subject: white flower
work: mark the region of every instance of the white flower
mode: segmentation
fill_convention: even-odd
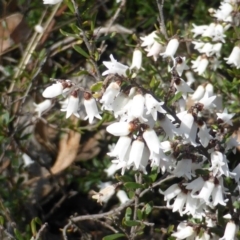
[[[149,57],[153,56],[154,61],[157,61],[158,58],[160,53],[164,50],[164,49],[163,45],[162,45],[156,41],[155,41],[153,45],[152,44],[151,48],[144,49],[148,52],[147,57]]]
[[[195,38],[199,35],[202,35],[204,32],[208,27],[208,25],[204,25],[196,26],[195,24],[191,24],[193,25],[193,29],[190,31],[194,33],[193,38]]]
[[[34,163],[34,162],[31,158],[30,156],[25,153],[22,155],[22,157],[24,164],[25,168],[26,167]]]
[[[127,105],[130,99],[129,98],[125,93],[121,92],[119,92],[119,94],[115,97],[113,102],[112,105],[112,109],[114,113],[114,117],[117,118],[117,117],[122,115],[127,109]]]
[[[143,41],[141,45],[143,47],[147,47],[147,49],[150,49],[152,45],[156,42],[155,38],[157,38],[156,31],[155,31],[150,34],[144,37],[140,37],[141,40]]]
[[[48,98],[53,98],[61,94],[62,94],[63,90],[63,84],[60,82],[58,81],[54,84],[53,84],[45,89],[42,94],[43,97]]]
[[[178,114],[177,115],[180,120],[181,120],[181,124],[179,129],[180,133],[184,134],[186,138],[189,138],[190,134],[192,128],[194,123],[194,119],[192,115],[192,113],[187,113],[189,112],[186,111],[182,112]]]
[[[144,106],[145,100],[144,96],[140,93],[138,93],[133,97],[130,110],[130,117],[137,118],[142,122],[146,122],[147,120],[147,119],[143,117],[144,111]]]
[[[118,140],[118,141],[115,147],[112,152],[110,152],[106,154],[112,157],[116,157],[121,160],[124,160],[128,150],[130,148],[132,139],[128,136],[121,136]]]
[[[229,3],[225,2],[221,2],[221,5],[219,9],[217,10],[213,16],[217,18],[218,20],[223,21],[227,21],[225,22],[231,21],[231,18],[228,17],[231,17],[231,14],[233,10],[233,6]]]
[[[227,62],[227,64],[233,64],[238,70],[240,67],[240,48],[239,46],[235,46],[232,51],[229,57],[228,58],[224,58]]]
[[[158,102],[151,94],[145,94],[145,105],[147,109],[146,115],[151,114],[152,116],[155,121],[157,120],[157,112],[163,113],[167,113],[166,112],[161,106],[165,103],[161,102]]]
[[[116,58],[115,60],[112,54],[110,56],[111,61],[110,62],[104,61],[103,60],[103,64],[109,69],[105,71],[101,74],[104,76],[104,75],[113,74],[117,74],[121,76],[126,76],[126,72],[129,67],[118,62],[117,62]]]
[[[183,98],[187,97],[186,96],[186,93],[190,93],[194,91],[189,87],[189,86],[184,80],[180,78],[176,78],[174,82],[174,87],[177,89],[176,93],[178,92],[182,92],[183,94]]]
[[[176,38],[174,38],[169,41],[167,46],[165,52],[160,54],[162,56],[164,57],[162,58],[171,57],[173,59],[174,56],[179,46],[179,40]]]
[[[115,192],[116,186],[114,185],[108,185],[107,183],[107,186],[99,191],[99,193],[93,192],[95,193],[92,197],[93,199],[97,199],[97,202],[101,204],[106,202],[112,197]]]
[[[38,117],[41,117],[42,113],[47,110],[51,107],[51,100],[47,99],[46,100],[38,104],[34,103],[33,103],[35,107],[35,112],[38,112]]]
[[[191,99],[195,101],[195,100],[199,100],[203,97],[205,92],[205,87],[204,89],[203,85],[199,85],[193,94],[192,93]]]
[[[231,120],[235,114],[228,114],[228,112],[226,108],[225,108],[223,112],[221,113],[216,113],[218,118],[216,119],[221,119],[224,124],[227,124],[232,126],[233,125]]]
[[[137,70],[141,69],[142,65],[142,53],[139,49],[135,49],[133,53],[132,62],[131,67],[130,65],[130,69],[136,68]]]
[[[117,123],[113,123],[106,128],[107,132],[108,132],[115,136],[126,136],[131,132],[134,130],[134,125],[132,123],[122,122],[115,122]]]
[[[191,84],[195,82],[195,79],[192,72],[190,71],[186,71],[185,75],[187,80],[187,83],[190,87],[191,85]]]
[[[234,240],[235,238],[235,236],[239,227],[238,228],[234,221],[229,221],[226,226],[225,230],[224,235],[221,239],[220,237],[219,240]]]
[[[137,138],[137,139],[133,141],[130,152],[129,157],[128,165],[134,164],[135,168],[138,169],[139,169],[139,168],[144,151],[145,144],[144,143],[142,139],[141,138]]]
[[[107,88],[106,89],[100,101],[101,104],[102,102],[102,109],[105,109],[110,111],[113,110],[113,103],[116,97],[119,93],[120,91],[120,87],[118,83],[116,82],[111,82]]]
[[[203,55],[204,56],[200,56],[195,60],[190,62],[192,62],[192,67],[193,71],[199,73],[197,74],[202,75],[205,71],[209,63],[208,59],[207,57]]]
[[[177,238],[181,240],[184,239],[191,240],[189,239],[194,239],[195,235],[196,235],[194,230],[193,227],[187,225],[187,224],[183,222],[179,224],[177,228],[177,232],[174,232],[174,233],[170,235]]]
[[[198,134],[200,142],[201,142],[202,146],[206,148],[208,146],[210,139],[212,139],[211,135],[209,133],[209,129],[207,129],[207,125],[203,122],[200,126],[198,123],[199,130]]]
[[[119,190],[116,195],[118,198],[121,204],[123,204],[127,202],[128,200],[129,202],[129,199],[125,191],[121,190]]]
[[[192,171],[192,160],[190,159],[183,159],[179,161],[178,160],[177,165],[174,171],[173,170],[173,174],[177,177],[186,177],[187,179],[191,179],[193,174]]]
[[[66,112],[66,118],[69,118],[72,114],[79,118],[80,117],[78,111],[78,106],[79,102],[78,91],[76,90],[74,90],[71,94],[69,98],[67,107],[63,109],[60,110]]]
[[[89,123],[92,124],[93,122],[94,117],[99,118],[97,119],[102,119],[102,118],[99,114],[99,112],[97,106],[96,101],[92,96],[90,93],[86,92],[84,94],[84,99],[83,101],[87,115],[84,120],[85,120],[89,119]]]
[[[175,68],[179,76],[181,76],[184,70],[188,70],[189,68],[186,64],[186,57],[179,57],[175,58],[175,64],[176,62]]]
[[[160,147],[160,142],[156,133],[153,129],[152,129],[149,128],[144,130],[143,137],[150,151],[150,153],[155,152],[155,153],[159,153]]]
[[[55,5],[56,4],[62,2],[62,0],[43,0],[43,4]]]

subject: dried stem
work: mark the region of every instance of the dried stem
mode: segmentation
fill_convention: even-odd
[[[159,13],[159,19],[158,17],[160,28],[160,29],[165,38],[168,39],[168,37],[165,24],[163,11],[164,1],[165,0],[156,0],[157,5]]]
[[[90,59],[89,59],[95,70],[96,74],[95,76],[94,76],[97,81],[100,81],[101,79],[101,75],[98,67],[96,63],[93,59],[94,53],[94,48],[90,43],[84,30],[83,29],[82,24],[82,20],[78,10],[78,8],[76,4],[75,0],[71,0],[72,3],[74,7],[75,14],[77,21],[77,23],[81,31],[81,32],[83,39],[84,42],[88,50],[90,57]]]

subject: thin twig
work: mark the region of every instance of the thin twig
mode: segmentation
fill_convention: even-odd
[[[42,234],[48,225],[47,223],[44,223],[41,227],[34,238],[34,236],[30,239],[33,240],[39,240]]]
[[[84,42],[88,50],[90,57],[90,59],[89,59],[95,70],[96,74],[95,79],[98,81],[102,80],[101,79],[101,75],[98,67],[96,63],[93,59],[94,53],[94,49],[92,45],[90,43],[84,30],[83,29],[82,24],[82,20],[78,10],[78,8],[76,4],[75,0],[71,0],[72,3],[74,7],[75,15],[75,16],[77,20],[78,27],[80,28],[83,39]]]
[[[128,207],[134,203],[135,199],[132,199],[121,205],[117,208],[104,213],[88,215],[74,217],[73,216],[72,221],[76,222],[81,221],[92,219],[92,218],[99,219],[108,217],[112,215],[114,216],[119,213],[124,209]],[[166,181],[170,180],[176,177],[172,175],[170,175],[165,178],[160,180],[157,182],[153,184],[151,188],[148,188],[142,191],[139,196],[140,198],[143,197],[143,196],[154,188],[160,185]]]
[[[168,40],[168,37],[165,24],[163,11],[164,1],[165,0],[156,0],[157,5],[159,13],[159,19],[158,17],[159,21],[160,29],[165,38]]]

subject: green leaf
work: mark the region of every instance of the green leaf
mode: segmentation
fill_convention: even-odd
[[[155,182],[158,175],[158,167],[153,167],[150,174],[149,173],[149,177],[153,183],[154,182]]]
[[[20,232],[16,229],[14,229],[14,233],[16,237],[17,240],[24,240]]]
[[[72,13],[75,13],[74,7],[71,1],[72,0],[66,0],[63,2],[65,2]]]
[[[174,96],[169,102],[169,105],[171,105],[175,102],[181,98],[182,94],[182,92],[179,92],[175,95]]]
[[[124,186],[128,189],[136,189],[143,188],[143,185],[138,183],[132,182],[127,182],[123,184],[125,185]]]
[[[76,51],[82,55],[87,58],[89,58],[88,52],[87,54],[82,48],[77,45],[74,45],[73,47]]]
[[[2,216],[0,216],[0,225],[4,225],[4,217]]]
[[[132,220],[127,220],[129,221],[125,221],[125,225],[130,227],[135,226],[141,225],[140,224],[140,223],[136,221]]]
[[[129,206],[126,210],[125,215],[125,219],[126,221],[130,220],[132,214],[132,210]]]
[[[147,215],[151,213],[152,209],[152,204],[153,206],[152,202],[147,203],[145,206],[144,206],[142,210],[144,213],[145,214]]]
[[[100,81],[96,83],[91,86],[90,88],[92,92],[97,92],[101,90],[102,88],[103,83],[104,82]]]
[[[112,240],[117,239],[121,237],[125,237],[125,234],[121,233],[118,233],[110,235],[104,237],[103,240]]]
[[[65,36],[68,37],[80,38],[79,37],[79,35],[77,34],[69,33],[61,29],[60,28],[60,33]]]
[[[30,226],[31,226],[31,231],[34,237],[35,235],[36,237],[37,232],[35,219],[32,219]]]
[[[144,219],[142,217],[142,211],[139,209],[137,209],[137,218],[140,220]]]

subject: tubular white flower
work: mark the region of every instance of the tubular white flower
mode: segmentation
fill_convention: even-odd
[[[103,60],[103,64],[109,69],[105,71],[101,74],[104,76],[110,74],[117,74],[121,76],[126,76],[126,72],[129,67],[118,62],[117,62],[116,58],[115,60],[112,54],[110,55],[110,59],[111,61],[110,62],[104,61]]]
[[[218,118],[216,119],[220,119],[222,120],[224,124],[228,124],[232,126],[232,122],[231,120],[234,116],[236,114],[229,114],[226,108],[225,108],[223,112],[221,113],[216,113]]]
[[[173,59],[174,56],[179,46],[179,40],[176,38],[174,38],[169,41],[167,46],[165,52],[160,54],[163,58],[170,57]]]
[[[176,66],[175,67],[177,72],[179,76],[181,76],[184,70],[188,70],[189,68],[186,64],[186,57],[179,57],[175,58],[175,60]]]
[[[200,191],[202,188],[205,182],[202,177],[199,177],[197,178],[191,182],[186,185],[186,189],[191,190],[192,190],[191,192],[191,196],[192,195],[198,191]]]
[[[191,98],[193,100],[199,100],[203,97],[205,92],[205,88],[201,85],[200,84],[192,95]]]
[[[133,97],[130,110],[130,116],[136,118],[137,118],[141,121],[146,122],[147,120],[147,119],[143,117],[144,111],[144,106],[145,100],[144,96],[140,93],[138,93]]]
[[[177,165],[174,171],[173,170],[173,174],[177,177],[186,177],[187,179],[191,179],[193,174],[192,171],[192,160],[190,159],[183,159],[179,161],[178,160]]]
[[[102,109],[105,109],[110,111],[113,110],[113,103],[115,99],[115,97],[119,94],[120,90],[120,87],[118,83],[117,82],[113,82],[109,84],[109,85],[105,91],[100,101],[101,104],[102,102]]]
[[[181,121],[181,125],[180,126],[179,131],[183,134],[188,138],[190,134],[192,127],[193,127],[194,119],[191,113],[186,112],[188,111],[183,111],[185,112],[182,112],[178,114],[177,115]]]
[[[193,196],[193,195],[191,196],[196,197],[202,199],[208,204],[209,204],[209,199],[212,194],[213,190],[214,190],[215,184],[211,181],[208,180],[207,182],[206,180],[201,190],[198,195]]]
[[[118,198],[121,204],[123,204],[127,202],[128,200],[129,202],[129,199],[125,191],[121,190],[119,190],[116,195]]]
[[[161,106],[165,103],[161,102],[158,102],[151,94],[146,94],[144,95],[145,99],[145,105],[147,109],[146,115],[151,114],[154,120],[156,121],[157,119],[157,112],[163,113],[167,113],[166,112]]]
[[[71,94],[69,98],[68,103],[67,108],[62,109],[60,110],[66,112],[66,118],[69,118],[73,113],[76,117],[80,117],[78,113],[78,108],[79,102],[78,91],[74,90]]]
[[[143,137],[150,151],[150,153],[155,152],[155,153],[159,153],[160,146],[160,142],[158,137],[156,133],[153,129],[148,128],[148,129],[145,130],[143,134]]]
[[[226,206],[226,202],[224,201],[223,194],[223,190],[221,185],[220,184],[216,184],[214,188],[212,194],[213,206],[215,206],[219,204],[224,205],[222,206]]]
[[[148,50],[154,43],[155,42],[156,42],[155,38],[157,38],[156,31],[155,31],[150,34],[144,37],[140,37],[141,40],[143,41],[141,45],[143,47],[148,47]]]
[[[24,164],[25,168],[26,167],[34,163],[34,162],[31,158],[30,156],[25,153],[22,155],[22,157]]]
[[[212,136],[209,133],[209,129],[208,131],[207,126],[203,121],[203,124],[202,125],[198,125],[199,129],[198,136],[201,143],[204,148],[206,148],[208,145],[211,138],[212,140]]]
[[[142,53],[139,49],[135,49],[133,53],[132,62],[131,67],[130,65],[130,69],[131,69],[135,68],[139,70],[140,68],[141,70],[142,64]]]
[[[133,129],[133,124],[126,122],[115,122],[117,123],[113,123],[106,128],[107,132],[108,132],[113,135],[116,136],[127,136]]]
[[[132,139],[128,136],[121,136],[118,140],[118,141],[113,151],[106,154],[109,156],[113,157],[117,157],[121,160],[124,160],[128,150],[131,145],[131,143]]]
[[[186,71],[185,75],[187,80],[187,83],[190,87],[191,85],[191,84],[195,82],[195,79],[192,72],[190,71]]]
[[[90,93],[85,92],[84,95],[84,99],[83,101],[87,115],[85,118],[85,120],[89,119],[89,123],[92,124],[93,122],[94,117],[99,118],[97,119],[102,119],[102,118],[99,114],[99,112],[97,106],[96,101],[92,96]]]
[[[48,98],[53,98],[60,95],[60,93],[61,95],[63,91],[63,87],[62,83],[57,81],[55,84],[53,84],[45,89],[42,94],[43,97]]]
[[[229,221],[226,226],[225,228],[224,235],[221,239],[220,237],[219,240],[234,240],[235,238],[235,236],[239,227],[238,228],[234,221]]]
[[[139,169],[139,168],[143,154],[145,145],[143,141],[142,142],[141,138],[137,138],[137,139],[133,141],[130,152],[129,157],[128,165],[130,165],[134,164],[135,168],[138,169]]]
[[[193,91],[189,86],[184,80],[180,78],[176,78],[176,80],[174,82],[174,86],[177,90],[176,94],[178,92],[182,92],[183,94],[188,93],[194,92]],[[184,95],[183,96],[184,98]]]
[[[114,113],[115,118],[116,118],[124,113],[127,109],[127,105],[130,99],[129,98],[125,93],[121,92],[115,97],[115,98],[112,104],[112,109]]]
[[[62,2],[62,0],[43,0],[43,4],[55,5],[56,4]]]
[[[33,103],[35,107],[35,112],[38,112],[38,117],[41,117],[42,113],[47,110],[51,107],[51,100],[47,99],[46,100],[38,104],[34,103]]]
[[[193,65],[192,66],[193,71],[197,72],[200,75],[202,75],[205,71],[209,63],[208,58],[205,56],[199,56],[195,61],[191,61]]]
[[[194,33],[193,38],[195,38],[199,35],[202,35],[204,32],[208,27],[208,25],[203,25],[197,26],[194,24],[192,24],[193,28],[193,29],[190,31]]]
[[[240,48],[239,46],[235,46],[232,51],[229,57],[228,58],[224,58],[227,62],[225,63],[230,64],[231,64],[235,66],[238,70],[240,67]]]
[[[95,193],[92,197],[92,198],[98,200],[96,201],[100,203],[101,205],[102,203],[103,202],[108,202],[108,200],[112,197],[115,192],[116,187],[114,186],[116,185],[109,185],[99,191],[99,193]]]
[[[172,206],[173,207],[172,212],[177,212],[178,210],[181,216],[182,216],[182,212],[185,204],[186,204],[187,198],[187,194],[183,193],[185,192],[180,192],[177,196]],[[168,206],[166,207],[171,207],[171,204],[170,206],[166,205]]]
[[[170,186],[166,191],[162,192],[160,188],[159,191],[159,192],[164,195],[164,200],[170,202],[170,200],[177,196],[181,191],[181,189],[180,189],[178,184],[174,184]]]
[[[183,223],[180,227],[179,225],[176,233],[175,231],[174,233],[170,235],[177,238],[181,240],[184,239],[194,239],[195,233],[194,229],[192,228],[194,227],[188,226],[185,224],[183,226]]]
[[[144,50],[146,50],[148,52],[147,57],[149,57],[153,56],[154,61],[157,61],[158,58],[160,53],[164,50],[164,49],[163,45],[162,45],[156,41],[155,41],[153,45],[149,48]]]

